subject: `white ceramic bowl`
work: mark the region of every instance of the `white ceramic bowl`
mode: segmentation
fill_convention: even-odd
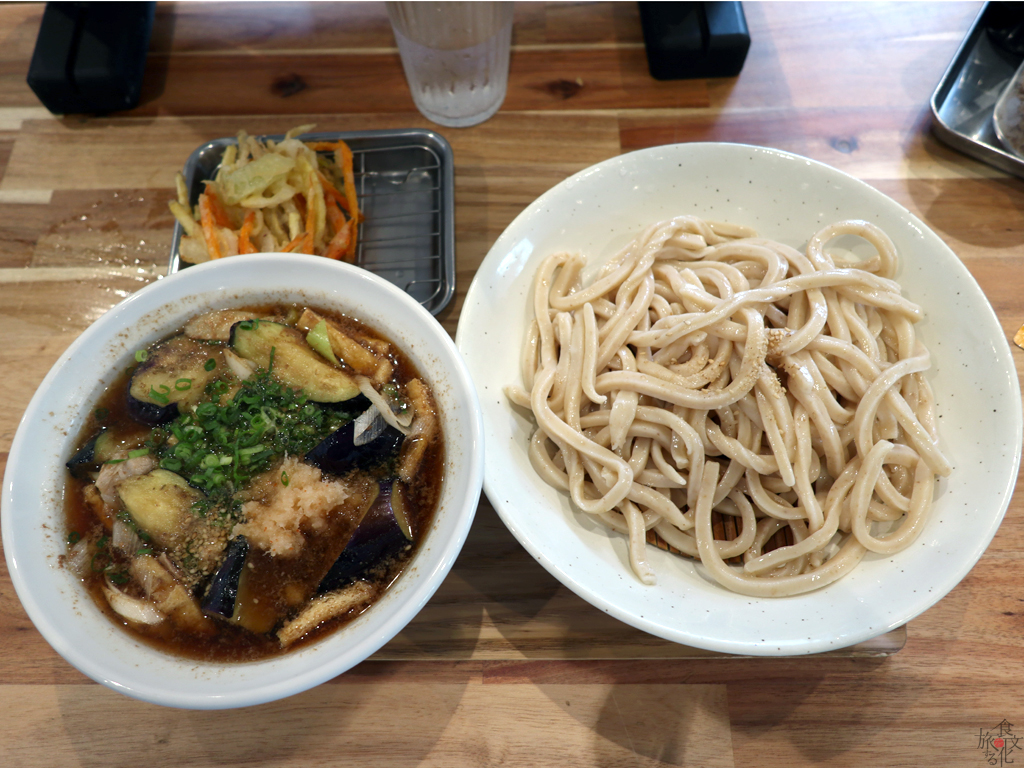
[[[2,533],[6,559],[16,591],[33,623],[59,654],[92,679],[135,698],[174,707],[206,709],[236,707],[267,702],[303,691],[339,674],[365,659],[400,631],[426,603],[448,573],[463,544],[475,514],[482,482],[483,446],[478,400],[462,359],[442,325],[404,293],[367,271],[321,258],[289,254],[262,254],[199,265],[153,283],[121,302],[88,328],[67,350],[44,379],[24,415],[14,440],[4,479],[2,502]],[[408,568],[382,599],[349,625],[314,644],[276,658],[249,663],[213,664],[173,657],[137,641],[102,615],[77,579],[57,563],[65,550],[62,500],[67,457],[101,391],[132,361],[134,352],[180,327],[188,317],[209,309],[277,302],[303,302],[348,313],[391,338],[417,366],[437,397],[446,443],[445,476],[436,520]]]
[[[1020,391],[1013,356],[994,311],[966,268],[935,233],[900,205],[859,180],[812,160],[770,149],[732,144],[694,143],[656,147],[616,157],[575,174],[537,199],[510,224],[483,261],[464,302],[456,339],[481,395],[487,446],[484,489],[502,519],[527,550],[567,587],[611,615],[663,638],[706,649],[748,655],[797,655],[842,648],[894,629],[930,607],[958,583],[982,555],[999,526],[1016,482],[1022,431]],[[788,598],[758,599],[735,594],[718,585],[693,561],[649,548],[650,560],[659,578],[656,586],[643,586],[629,568],[625,540],[571,508],[567,495],[546,484],[532,469],[526,450],[534,421],[510,406],[501,389],[522,381],[519,364],[537,264],[553,251],[579,251],[588,258],[583,283],[589,282],[603,263],[650,223],[684,214],[753,226],[760,234],[802,249],[817,230],[839,219],[860,218],[879,224],[892,238],[902,259],[898,277],[909,299],[922,305],[926,315],[917,330],[933,355],[929,377],[936,396],[941,447],[955,468],[940,484],[930,521],[914,545],[890,558],[870,554],[851,574],[821,590]],[[870,256],[864,242],[853,251]]]

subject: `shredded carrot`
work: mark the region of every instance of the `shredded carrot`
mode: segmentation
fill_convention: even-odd
[[[341,142],[316,141],[318,142],[309,141],[311,142],[305,142],[307,146],[316,151],[332,151],[336,150]]]
[[[207,196],[210,207],[215,223],[219,226],[231,229],[232,225],[230,217],[209,181],[207,180],[204,194]]]
[[[343,258],[347,261],[351,261],[347,258],[347,253],[351,237],[351,221],[345,221],[343,225],[339,228],[327,247],[323,255],[328,258],[335,259]]]
[[[362,217],[359,210],[356,195],[353,164],[353,155],[351,150],[345,142],[339,141],[339,145],[337,153],[341,155],[341,161],[340,165],[342,169],[345,192],[348,204],[348,211],[351,217],[357,224],[361,221]]]
[[[342,213],[337,200],[333,198],[327,198],[325,201],[326,215],[329,222],[334,233],[338,233],[347,221]]]
[[[302,245],[307,233],[302,233],[292,240],[281,249],[282,252],[293,252]]]
[[[199,200],[200,220],[205,243],[211,260],[222,258],[222,254],[217,237],[215,219],[209,196],[204,193],[199,196]]]
[[[345,220],[338,203],[337,199],[331,198],[327,206],[327,214],[335,234],[328,246],[325,256],[330,254],[330,258],[341,258],[350,263],[354,263],[356,255],[356,241],[358,230],[354,220]],[[343,231],[345,236],[339,238]]]
[[[238,249],[240,254],[251,253],[256,253],[257,249],[252,243],[250,239],[251,232],[255,224],[255,211],[249,210],[246,215],[242,226],[239,232],[238,243]]]
[[[316,209],[315,205],[310,205],[307,212],[305,224],[305,230],[312,238],[316,228]]]
[[[307,232],[303,232],[282,248],[282,252],[298,252],[313,255],[313,237],[311,233]]]
[[[315,189],[316,182],[311,174],[310,182],[307,214],[305,220],[305,227],[311,238],[311,243],[317,239],[318,225],[318,211],[319,205]]]
[[[329,197],[339,204],[342,210],[349,212],[348,201],[344,194],[343,195],[319,169],[316,173],[324,190],[325,197]]]
[[[351,236],[345,253],[344,260],[350,263],[356,263],[356,253],[358,233],[357,222],[355,219],[351,219],[349,223],[352,229]]]

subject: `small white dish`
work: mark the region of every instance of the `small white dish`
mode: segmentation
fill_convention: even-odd
[[[466,296],[456,339],[479,391],[486,430],[485,491],[502,519],[527,550],[566,586],[608,614],[660,637],[699,648],[744,655],[800,655],[846,647],[894,629],[926,610],[952,589],[981,557],[1001,522],[1015,485],[1020,458],[1022,425],[1019,383],[1009,346],[987,298],[954,253],[920,220],[869,185],[818,162],[771,149],[729,144],[695,143],[657,147],[619,156],[577,173],[538,198],[513,221],[487,254]],[[649,558],[659,578],[656,586],[644,586],[629,568],[624,537],[597,526],[572,509],[568,497],[540,480],[530,465],[526,447],[535,423],[510,405],[501,390],[510,383],[521,383],[519,361],[537,264],[554,250],[579,251],[588,258],[584,281],[646,225],[683,213],[750,226],[763,235],[803,249],[810,237],[825,225],[840,219],[861,218],[881,226],[895,242],[902,261],[898,276],[907,296],[926,310],[917,332],[932,352],[933,366],[928,375],[935,392],[942,449],[955,467],[951,477],[940,482],[932,517],[914,546],[892,557],[870,556],[848,576],[821,590],[793,597],[760,600],[732,593],[712,581],[694,561],[651,549]]]
[[[130,696],[150,702],[181,708],[218,709],[263,703],[301,692],[346,671],[385,644],[415,616],[444,580],[465,540],[477,507],[482,480],[482,430],[478,401],[467,371],[448,333],[423,307],[399,289],[365,270],[317,257],[291,254],[261,254],[195,266],[146,286],[103,315],[68,348],[42,382],[24,414],[13,443],[4,478],[2,502],[2,534],[7,563],[16,591],[33,623],[59,654],[90,678]],[[437,398],[446,444],[442,494],[432,527],[405,572],[380,600],[350,624],[307,647],[267,660],[232,664],[205,663],[168,655],[135,639],[102,615],[78,580],[58,562],[66,550],[64,511],[65,462],[100,394],[133,359],[134,352],[178,329],[189,317],[208,309],[276,303],[299,302],[344,312],[368,324],[399,346],[418,368]]]

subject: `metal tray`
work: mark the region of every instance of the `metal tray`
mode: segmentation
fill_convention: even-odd
[[[436,315],[450,302],[455,287],[454,226],[454,167],[451,147],[443,137],[432,131],[411,129],[356,132],[315,132],[302,135],[302,140],[321,141],[343,139],[353,151],[355,176],[360,208],[366,218],[360,225],[356,263],[399,287]],[[196,204],[203,189],[203,181],[214,177],[226,147],[237,142],[234,137],[213,140],[197,148],[188,159],[183,172],[192,205]],[[183,233],[180,223],[175,222],[168,274],[190,266],[179,259],[179,243]],[[282,140],[283,134],[258,137]]]
[[[1001,143],[996,133],[992,118],[995,104],[1024,59],[1024,2],[991,2],[985,4],[941,80],[931,99],[934,132],[943,141],[958,150],[1011,174],[1024,178],[1024,162]]]

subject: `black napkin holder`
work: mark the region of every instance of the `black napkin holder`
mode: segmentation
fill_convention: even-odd
[[[46,108],[54,114],[99,114],[132,109],[138,104],[146,58],[155,15],[156,2],[48,2],[45,7],[27,78],[28,84]]]
[[[667,80],[724,77],[735,77],[741,70],[750,47],[750,36],[741,2],[638,2],[650,74],[657,80]]]

